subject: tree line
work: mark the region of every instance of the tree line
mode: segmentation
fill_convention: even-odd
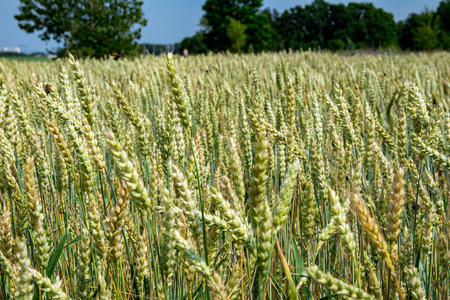
[[[312,49],[349,50],[365,48],[378,49],[426,50],[443,49],[450,49],[450,0],[441,1],[436,11],[426,10],[419,14],[411,13],[406,20],[396,23],[392,14],[369,3],[330,4],[323,0],[315,0],[309,5],[293,7],[283,12],[262,8],[264,0],[206,0],[202,7],[205,13],[200,21],[202,30],[174,45],[174,50],[186,48],[192,53],[220,52],[224,51],[241,52],[253,52]],[[168,46],[162,45],[138,45],[137,41],[141,36],[141,27],[147,23],[142,10],[143,0],[20,0],[19,13],[15,17],[20,28],[28,32],[39,32],[42,40],[54,40],[64,45],[59,54],[65,55],[67,49],[78,56],[102,57],[112,53],[131,55],[148,51],[155,54],[165,50]]]
[[[436,11],[426,9],[421,13],[411,13],[406,19],[396,23],[392,14],[376,7],[371,3],[330,4],[323,0],[315,0],[311,4],[303,6],[296,6],[280,13],[276,10],[266,9],[262,10],[263,0],[206,0],[202,8],[205,13],[200,22],[202,29],[193,36],[183,39],[180,44],[182,48],[186,48],[192,53],[218,52],[222,51],[245,52],[257,52],[268,51],[320,49],[341,50],[368,49],[421,50],[450,49],[450,0],[441,1]]]

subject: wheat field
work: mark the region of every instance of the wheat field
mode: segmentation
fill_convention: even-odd
[[[66,59],[48,62],[0,61],[0,299],[416,299],[450,299],[449,197],[450,193],[450,53],[343,56],[331,53],[295,52],[289,53],[250,55],[227,54],[187,57],[171,56],[77,61],[69,52]]]

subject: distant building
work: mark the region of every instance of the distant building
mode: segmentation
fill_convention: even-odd
[[[21,53],[21,49],[18,47],[0,47],[0,52],[4,52],[17,53]]]

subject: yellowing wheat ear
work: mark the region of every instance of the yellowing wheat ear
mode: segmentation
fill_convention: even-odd
[[[382,257],[396,282],[397,286],[397,291],[401,299],[405,298],[404,297],[399,282],[396,276],[396,271],[387,248],[387,245],[381,232],[378,223],[374,220],[369,211],[365,203],[361,197],[357,193],[353,197],[352,201],[359,220],[363,228],[368,235],[370,239],[372,246],[378,253]]]

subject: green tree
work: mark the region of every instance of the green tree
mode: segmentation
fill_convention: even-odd
[[[284,12],[279,16],[272,18],[277,35],[274,35],[279,44],[281,49],[287,49],[328,48],[334,50],[340,50],[345,48],[360,47],[369,47],[374,48],[391,46],[397,43],[396,39],[397,35],[396,26],[393,15],[382,10],[369,3],[351,3],[346,6],[343,4],[330,4],[322,0],[315,0],[313,3],[304,7],[298,6]]]
[[[297,50],[303,48],[303,42],[305,38],[305,31],[301,29],[303,29],[303,8],[299,6],[295,7],[285,11],[279,15],[275,10],[274,17],[275,31],[277,32],[277,36],[276,40],[277,44],[276,50],[290,49]]]
[[[185,38],[181,41],[180,45],[180,49],[183,50],[184,48],[188,49],[189,53],[192,54],[198,54],[207,53],[208,51],[207,45],[205,43],[205,39],[204,34],[201,30],[194,35],[195,36]]]
[[[414,29],[419,26],[419,22],[421,18],[421,14],[411,13],[407,18],[406,20],[402,21],[401,21],[397,24],[398,30],[398,36],[399,46],[404,50],[419,50],[415,48],[414,37]]]
[[[421,14],[421,16],[416,27],[412,29],[414,46],[416,49],[429,51],[432,50],[437,49],[440,45],[439,37],[440,33],[440,25],[435,13],[427,9]]]
[[[437,9],[437,14],[440,20],[442,27],[441,34],[440,38],[442,47],[446,49],[450,49],[450,0],[445,0],[447,1],[441,1]]]
[[[270,42],[270,34],[269,21],[268,16],[259,11],[262,6],[262,0],[206,0],[202,7],[205,12],[201,22],[205,29],[205,40],[209,49],[213,51],[224,51],[231,48],[231,43],[227,35],[227,27],[231,18],[239,21],[247,27],[246,32],[246,44],[257,52],[266,50]]]
[[[276,21],[279,15],[276,9],[275,8],[272,12],[269,7],[261,11],[264,16],[266,21],[265,24],[266,31],[265,32],[268,38],[266,39],[265,48],[264,50],[271,50],[275,51],[280,50],[280,35],[277,30],[277,23]]]
[[[406,20],[398,24],[399,45],[400,45],[402,49],[419,50],[425,50],[427,51],[445,47],[445,43],[448,36],[442,26],[442,21],[439,17],[438,13],[426,9],[425,11],[419,14],[410,14]]]
[[[147,21],[143,16],[142,7],[143,1],[132,0],[20,0],[21,4],[19,7],[20,13],[14,17],[19,21],[19,27],[27,32],[43,31],[40,35],[41,40],[48,40],[52,39],[58,42],[63,42],[65,48],[77,55],[82,56],[100,57],[112,52],[127,54],[135,53],[139,49],[136,40],[140,38],[141,28],[135,25],[145,26]]]
[[[327,22],[329,8],[329,4],[322,0],[315,0],[313,3],[304,7],[296,6],[283,12],[280,16],[276,18],[276,31],[277,31],[281,49],[291,49],[295,50],[313,48],[311,49],[326,48],[326,40],[324,34]]]
[[[335,5],[329,5],[329,12],[326,26],[324,32],[324,36],[327,41],[327,48],[331,50],[341,50],[349,48],[349,45],[353,45],[352,38],[353,40],[353,33],[356,28],[355,23],[349,10],[344,4],[339,4]]]
[[[351,38],[352,40],[359,48],[364,47],[374,48],[391,46],[397,44],[396,29],[396,24],[392,14],[385,11],[383,9],[377,8],[371,3],[350,3],[347,7],[348,12],[352,21],[352,26],[353,28],[348,31],[352,31]]]
[[[246,26],[239,21],[232,18],[230,18],[227,27],[227,36],[229,39],[231,43],[231,47],[232,51],[237,52],[241,52],[241,50],[245,45],[246,41],[246,37],[245,32],[247,28],[247,26]]]
[[[441,21],[443,30],[450,32],[450,0],[445,0],[447,1],[441,1],[437,9],[437,14],[439,17]]]

